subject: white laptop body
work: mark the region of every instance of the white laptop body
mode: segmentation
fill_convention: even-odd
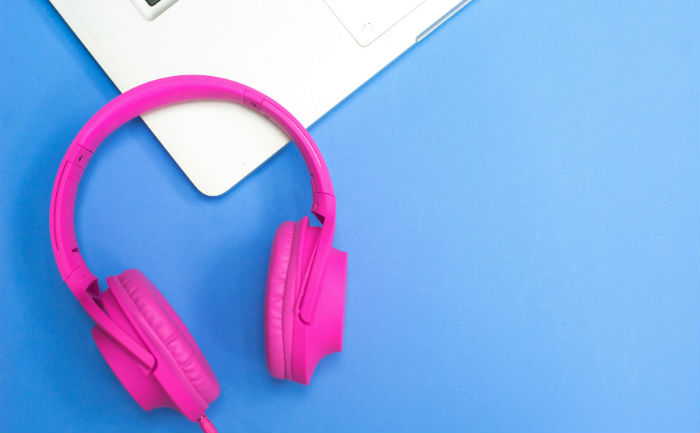
[[[178,74],[204,74],[225,77],[256,88],[279,102],[308,127],[403,52],[467,4],[469,0],[314,0],[295,1],[274,0],[50,0],[121,92],[152,79]],[[289,139],[263,117],[235,104],[212,101],[198,101],[164,108],[144,115],[143,120],[202,194],[214,196],[224,193],[280,149]]]

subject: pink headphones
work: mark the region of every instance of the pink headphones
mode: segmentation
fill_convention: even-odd
[[[265,307],[265,330],[267,367],[273,377],[308,384],[317,364],[324,356],[341,350],[347,265],[347,254],[332,247],[335,224],[335,198],[328,170],[316,145],[306,129],[286,110],[270,98],[244,85],[225,79],[206,76],[178,76],[157,80],[141,85],[115,98],[95,114],[76,136],[61,163],[53,189],[50,216],[52,247],[61,276],[96,324],[91,333],[100,351],[121,382],[142,408],[170,407],[180,412],[193,422],[198,421],[205,432],[215,431],[204,412],[220,393],[218,381],[190,333],[160,292],[139,270],[131,269],[107,279],[108,289],[100,294],[97,279],[88,269],[78,249],[74,227],[74,209],[78,184],[89,159],[102,141],[122,124],[147,111],[177,102],[200,99],[229,100],[248,106],[269,118],[285,131],[298,147],[311,174],[313,201],[311,211],[323,225],[310,227],[308,218],[281,224],[274,237],[267,280]]]

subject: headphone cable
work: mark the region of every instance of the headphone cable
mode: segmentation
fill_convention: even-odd
[[[197,422],[198,422],[203,432],[204,433],[218,433],[216,429],[212,423],[207,417],[208,416],[204,415],[199,418]]]

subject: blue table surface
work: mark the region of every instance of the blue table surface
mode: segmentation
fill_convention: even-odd
[[[310,387],[273,380],[266,371],[262,325],[264,288],[270,246],[277,224],[307,215],[311,199],[302,159],[290,145],[224,196],[212,199],[198,193],[140,120],[132,121],[107,140],[94,159],[82,182],[77,209],[78,236],[86,260],[100,279],[137,266],[156,283],[195,336],[221,382],[222,394],[207,413],[221,431],[375,432],[466,431],[697,431],[700,427],[700,7],[699,1],[590,1],[516,2],[477,0],[392,64],[311,128],[330,168],[338,197],[337,247],[350,253],[344,351],[321,361]],[[90,337],[91,323],[60,279],[49,245],[48,210],[54,175],[69,142],[86,120],[118,92],[48,1],[4,1],[0,6],[0,269],[0,430],[57,432],[198,431],[183,417],[170,410],[142,411],[113,376]]]

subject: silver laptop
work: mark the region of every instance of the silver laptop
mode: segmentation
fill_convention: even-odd
[[[308,126],[318,119],[408,48],[419,41],[469,2],[454,0],[316,0],[296,1],[274,0],[50,0],[55,7],[119,89],[124,91],[152,79],[179,74],[205,74],[225,77],[253,87],[277,100]],[[164,108],[142,116],[147,125],[198,189],[207,196],[223,194],[280,149],[289,140],[262,116],[234,104],[211,101],[200,101]]]

